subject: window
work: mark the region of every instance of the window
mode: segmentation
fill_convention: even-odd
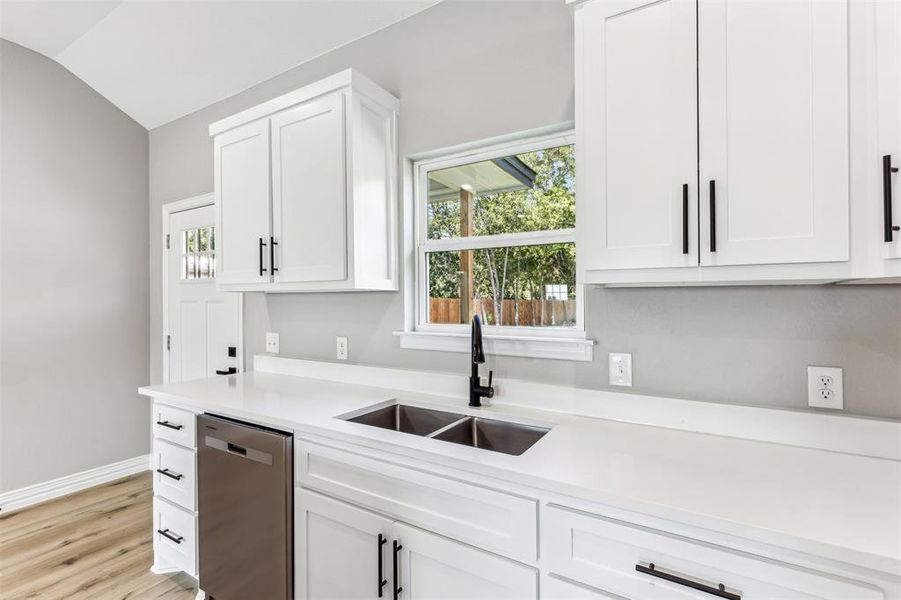
[[[181,236],[181,280],[215,279],[215,227],[210,227],[183,230]]]
[[[591,342],[584,340],[580,291],[576,285],[575,209],[576,205],[574,144],[571,134],[556,134],[473,148],[463,152],[417,162],[414,166],[415,176],[414,210],[416,227],[415,318],[401,335],[402,347],[430,347],[426,339],[416,334],[467,336],[473,315],[479,315],[485,328],[485,337],[494,339],[495,353],[538,356],[524,347],[523,340],[536,338],[580,340],[579,356],[590,355]],[[504,352],[505,342],[516,338],[516,352]],[[436,349],[449,349],[447,339],[436,344]]]

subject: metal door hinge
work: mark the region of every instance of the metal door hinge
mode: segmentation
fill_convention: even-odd
[[[165,241],[166,245],[166,249],[170,249],[170,234],[166,234],[166,239]]]
[[[167,335],[166,338],[166,349],[167,351],[171,350],[171,335]]]

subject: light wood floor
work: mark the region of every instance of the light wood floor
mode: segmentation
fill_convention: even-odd
[[[80,599],[150,599],[189,600],[194,598],[194,582],[184,574],[168,576],[149,573],[152,557],[152,481],[149,473],[143,473],[8,514],[0,514],[0,600],[34,599],[43,600]]]

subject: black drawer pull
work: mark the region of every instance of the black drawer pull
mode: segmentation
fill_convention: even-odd
[[[688,215],[689,203],[689,188],[688,184],[683,184],[682,189],[682,254],[689,254],[689,242],[688,238],[689,226],[689,219]]]
[[[717,252],[716,225],[716,195],[715,180],[709,180],[709,218],[710,240],[710,252]]]
[[[267,270],[263,265],[263,254],[264,250],[263,249],[266,244],[264,241],[264,238],[260,237],[259,240],[259,276],[263,277],[263,275]]]
[[[393,539],[393,599],[398,600],[400,594],[404,589],[398,585],[398,561],[399,563],[398,555],[403,546]]]
[[[168,421],[157,421],[156,424],[170,429],[177,430],[181,430],[185,426],[171,423]]]
[[[383,574],[383,556],[382,547],[387,543],[387,539],[380,533],[378,537],[377,553],[378,557],[378,596],[379,598],[383,597],[383,588],[387,583],[387,579],[384,579]]]
[[[274,237],[270,237],[270,267],[273,274],[279,271],[275,264],[275,246],[279,244],[275,241]]]
[[[157,530],[157,533],[178,544],[181,544],[184,539],[184,537],[171,534],[169,528],[162,530]]]
[[[718,587],[713,587],[675,575],[657,570],[654,563],[651,563],[647,566],[636,564],[634,569],[639,572],[697,590],[722,598],[730,600],[741,600],[741,595],[725,591],[725,584],[719,584]]]
[[[901,227],[893,225],[893,205],[891,175],[898,172],[898,167],[891,167],[891,155],[884,155],[882,159],[883,175],[884,240],[887,244],[893,241],[893,233],[900,230]]]
[[[175,480],[181,480],[184,475],[172,472],[168,468],[160,469],[159,468],[155,470],[162,475],[171,478]]]

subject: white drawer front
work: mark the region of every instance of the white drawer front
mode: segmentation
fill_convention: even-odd
[[[523,561],[533,562],[537,555],[537,501],[495,491],[334,449],[316,445],[298,444],[296,465],[299,480],[304,486],[326,492],[434,532]]]
[[[154,494],[165,498],[182,507],[191,511],[196,511],[196,455],[195,451],[171,444],[165,441],[157,439],[153,443],[154,449],[153,474],[154,480]]]
[[[155,437],[189,448],[196,448],[195,433],[195,426],[196,418],[193,413],[159,404],[154,404],[152,428]]]
[[[197,538],[196,516],[159,498],[154,498],[153,505],[153,525],[155,564],[162,568],[172,568],[183,571],[196,577],[196,560]]]
[[[737,594],[744,600],[820,599],[825,600],[877,600],[885,597],[881,591],[867,585],[710,544],[549,505],[542,521],[543,556],[551,572],[633,600],[672,599],[710,600],[717,596],[638,571],[635,566],[654,564],[657,573],[669,574],[715,588],[724,583],[726,592]]]

